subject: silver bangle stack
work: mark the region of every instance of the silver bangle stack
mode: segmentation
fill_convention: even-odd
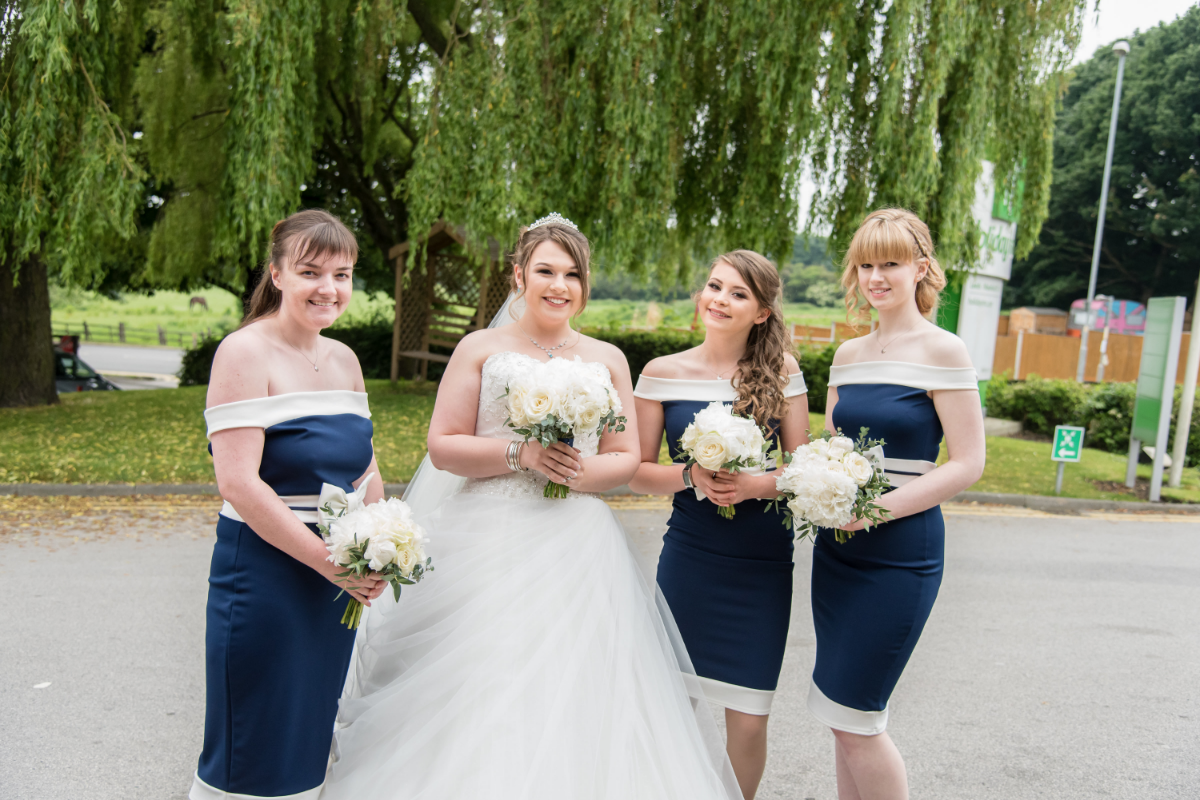
[[[513,441],[508,444],[505,457],[507,465],[512,471],[516,472],[521,471],[521,472],[528,471],[520,464],[519,457],[522,449],[524,445],[524,441]]]

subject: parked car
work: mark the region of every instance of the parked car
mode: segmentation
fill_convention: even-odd
[[[70,392],[108,390],[120,390],[120,388],[103,377],[78,357],[78,336],[55,336],[54,343],[56,389],[58,393]]]

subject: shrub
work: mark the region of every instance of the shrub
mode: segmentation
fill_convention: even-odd
[[[1060,380],[1046,380],[1032,374],[1026,381],[1007,383],[993,380],[988,386],[987,406],[989,415],[996,417],[1022,421],[1026,430],[1050,436],[1057,425],[1078,425],[1084,422],[1083,412],[1087,397],[1087,389],[1074,381]]]
[[[1081,422],[1087,429],[1085,440],[1088,446],[1116,453],[1127,452],[1137,384],[1131,383],[1105,383],[1089,387]]]
[[[635,383],[642,370],[649,361],[655,358],[687,350],[700,344],[704,337],[703,331],[676,330],[672,329],[644,330],[617,330],[609,328],[586,328],[581,331],[587,335],[614,345],[624,353],[629,364],[631,374]]]
[[[181,368],[177,374],[180,380],[179,386],[187,386],[208,385],[213,361],[216,351],[223,337],[204,338],[193,348],[186,349],[183,354]]]
[[[810,347],[802,349],[796,354],[808,389],[808,405],[810,412],[825,413],[830,368],[838,346],[832,343],[823,347]]]

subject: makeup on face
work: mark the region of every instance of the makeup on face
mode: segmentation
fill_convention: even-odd
[[[713,326],[735,330],[749,327],[760,321],[762,310],[752,291],[746,285],[739,272],[728,264],[718,262],[712,270],[698,300],[699,311],[706,327]]]
[[[352,293],[353,265],[343,258],[332,257],[324,259],[303,261],[286,267],[282,270],[273,270],[272,276],[283,295],[283,304],[294,315],[321,327],[328,327],[348,306]]]
[[[568,317],[579,307],[582,299],[582,287],[580,271],[569,254],[555,242],[547,241],[538,245],[531,255],[529,264],[524,271],[524,279],[519,268],[517,274],[518,283],[524,288],[527,309],[537,308],[539,313]]]
[[[925,272],[912,262],[885,261],[878,264],[863,263],[858,266],[858,281],[861,292],[875,308],[888,307],[898,302],[902,303],[912,299],[916,286]]]

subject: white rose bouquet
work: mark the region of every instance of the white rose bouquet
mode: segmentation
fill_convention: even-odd
[[[600,435],[607,430],[622,432],[627,418],[619,415],[622,409],[620,398],[609,380],[577,357],[573,360],[554,358],[535,367],[508,384],[504,395],[508,416],[506,424],[527,441],[534,439],[547,448],[559,440],[571,445],[576,437],[592,433]],[[548,498],[565,498],[569,493],[569,487],[548,480],[543,495]]]
[[[323,521],[318,526],[330,554],[327,560],[347,570],[336,576],[339,582],[346,583],[353,577],[361,577],[372,571],[379,573],[392,585],[395,598],[399,599],[402,585],[412,585],[421,580],[433,567],[422,546],[427,540],[424,530],[414,522],[409,506],[398,498],[390,498],[367,505],[360,502],[331,500],[323,490],[320,509]],[[356,599],[350,598],[341,622],[355,630],[361,621],[363,605]]]
[[[885,521],[890,515],[875,502],[889,485],[882,466],[882,440],[867,440],[868,429],[863,427],[856,442],[838,432],[823,431],[813,441],[782,457],[788,463],[776,476],[776,488],[782,493],[774,502],[786,501],[785,523],[798,532],[799,538],[815,537],[817,527],[833,528],[838,542],[843,543],[855,534],[841,529],[855,518],[863,519],[868,527]]]
[[[715,400],[697,413],[692,423],[688,425],[680,439],[681,452],[687,456],[685,469],[697,462],[705,470],[714,471],[723,470],[753,474],[761,474],[766,470],[769,442],[761,427],[751,418],[733,414],[732,407]],[[735,505],[718,507],[720,516],[730,520],[735,514]],[[697,488],[697,499],[703,499],[703,493]]]

